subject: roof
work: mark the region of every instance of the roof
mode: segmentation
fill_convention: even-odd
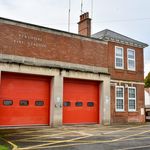
[[[137,47],[144,48],[148,46],[149,45],[142,42],[135,40],[126,36],[120,34],[116,32],[109,30],[110,29],[106,29],[104,30],[103,30],[99,32],[92,35],[92,37],[97,38],[101,40],[114,42],[123,44],[132,46]]]

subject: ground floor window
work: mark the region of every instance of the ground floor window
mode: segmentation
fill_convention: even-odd
[[[116,111],[124,111],[124,87],[122,86],[116,86]]]
[[[128,90],[128,110],[131,111],[136,111],[136,88],[134,87],[129,87]]]

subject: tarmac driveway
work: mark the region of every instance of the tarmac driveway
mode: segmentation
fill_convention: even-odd
[[[134,150],[132,149],[139,150],[146,150],[150,149],[150,124],[147,124],[143,125],[134,125],[114,126],[110,126],[88,125],[83,125],[65,126],[57,128],[41,127],[24,128],[18,129],[20,128],[8,129],[0,129],[0,136],[8,142],[15,148],[13,149],[24,150],[52,150],[50,149],[57,150]]]

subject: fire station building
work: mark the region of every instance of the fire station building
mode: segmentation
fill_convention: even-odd
[[[107,29],[92,35],[91,34],[91,20],[89,17],[88,13],[80,15],[80,20],[78,24],[79,28],[79,34],[75,34],[36,25],[25,23],[4,18],[0,18],[0,126],[17,126],[40,125],[45,125],[54,126],[66,124],[102,124],[106,125],[116,123],[123,123],[136,122],[141,123],[145,122],[144,105],[144,75],[143,52],[143,48],[147,47],[148,45]]]

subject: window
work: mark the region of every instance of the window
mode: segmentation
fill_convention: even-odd
[[[20,100],[20,106],[28,106],[29,105],[29,101],[27,100]]]
[[[128,110],[131,111],[136,111],[136,88],[134,87],[129,87],[128,90]]]
[[[94,102],[87,102],[87,106],[90,107],[94,107]]]
[[[76,102],[75,105],[78,107],[80,107],[84,104],[81,102]]]
[[[13,101],[11,100],[3,100],[3,105],[8,106],[9,106],[13,105]]]
[[[71,106],[71,102],[67,101],[63,103],[63,106],[66,107]]]
[[[128,58],[127,56],[128,60],[128,70],[136,71],[135,70],[135,50],[131,49],[128,49],[128,53],[127,51]]]
[[[40,100],[36,101],[35,100],[35,105],[38,106],[43,106],[44,105],[44,101]]]
[[[124,87],[122,86],[116,86],[116,111],[124,111]]]
[[[116,45],[115,50],[115,68],[122,69],[124,68],[124,53],[123,55],[124,52],[122,47],[117,47]]]

